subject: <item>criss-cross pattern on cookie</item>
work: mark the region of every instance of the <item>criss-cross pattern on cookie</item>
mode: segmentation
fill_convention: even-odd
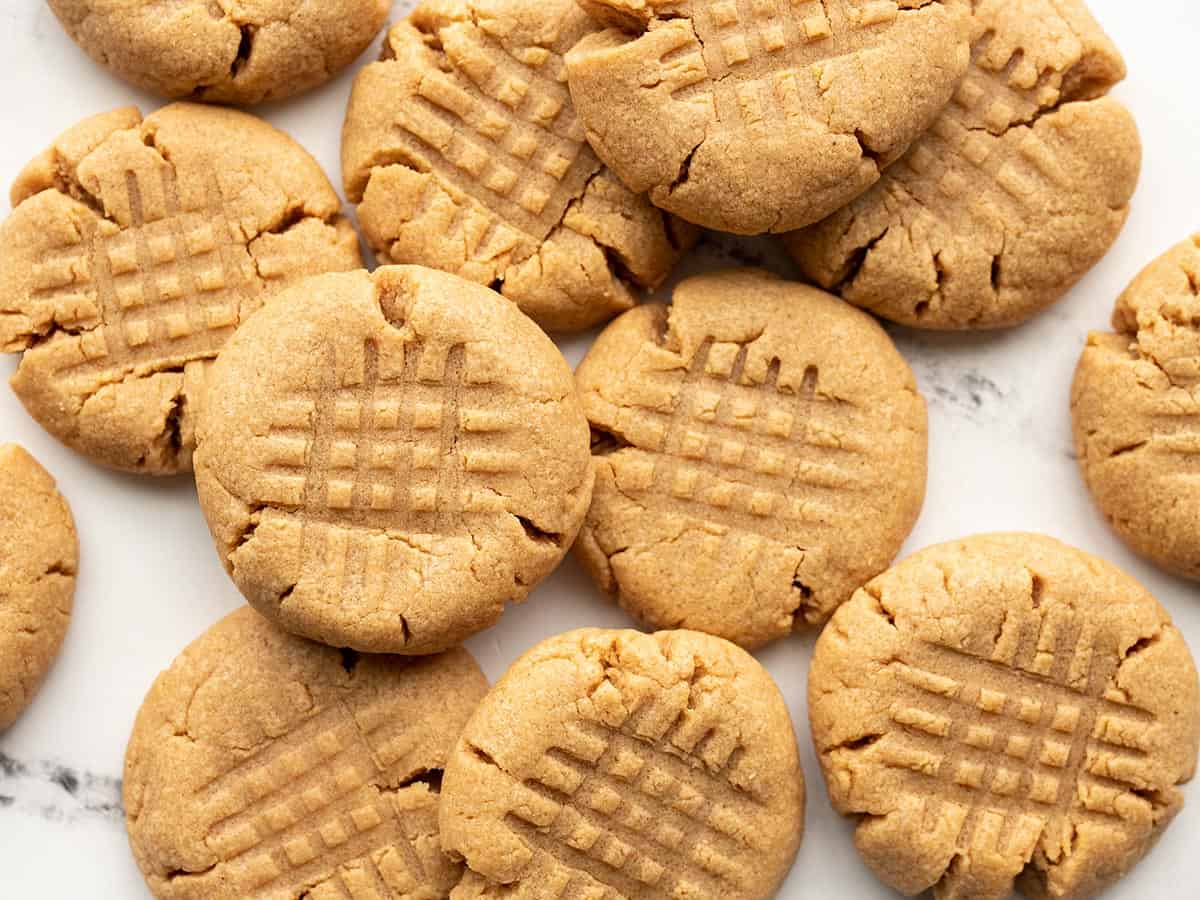
[[[420,743],[393,702],[381,701],[309,711],[282,735],[202,786],[194,799],[201,809],[213,812],[206,844],[218,856],[223,878],[249,898],[275,897],[329,879],[339,891],[332,896],[359,896],[382,888],[381,897],[418,890],[425,882],[425,867],[437,865],[436,851],[428,841],[415,841],[417,820],[427,834],[435,828],[433,809],[400,815],[389,797],[372,786],[390,783],[414,768],[409,756]],[[383,850],[389,851],[386,872],[378,863]]]
[[[822,107],[818,64],[857,52],[873,32],[882,32],[894,25],[901,10],[895,0],[693,0],[686,8],[692,29],[678,29],[675,45],[668,47],[659,61],[676,100],[687,102],[699,100],[713,104],[717,120],[728,127],[736,123],[754,132],[786,124],[825,128],[824,122],[814,121],[814,111]]]
[[[258,292],[247,252],[225,216],[217,189],[210,190],[206,206],[184,209],[173,167],[163,166],[145,172],[126,171],[123,201],[128,205],[132,225],[119,229],[107,222],[91,222],[72,239],[33,264],[31,298],[36,304],[48,303],[56,310],[55,321],[68,330],[101,322],[78,336],[81,358],[70,361],[57,373],[59,378],[88,377],[160,365],[165,360],[184,361],[215,356],[238,323],[243,302]]]
[[[956,832],[958,850],[983,857],[994,853],[1027,860],[1044,832],[1059,833],[1070,820],[1085,820],[1104,829],[1121,830],[1129,810],[1144,802],[1133,793],[1154,780],[1143,771],[1148,764],[1146,738],[1154,717],[1135,707],[1112,684],[1118,660],[1098,653],[1096,628],[1063,608],[1043,614],[1008,614],[991,658],[978,657],[935,644],[920,643],[907,648],[893,667],[903,691],[889,712],[897,730],[879,746],[883,764],[905,774],[907,787],[902,803],[923,821],[939,820]]]

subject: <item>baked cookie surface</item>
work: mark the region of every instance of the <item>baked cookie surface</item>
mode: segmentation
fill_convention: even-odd
[[[190,469],[194,426],[208,364],[241,321],[260,306],[265,295],[306,275],[361,266],[357,237],[341,215],[339,199],[316,161],[287,135],[245,113],[193,104],[172,104],[145,118],[133,107],[91,117],[63,134],[19,176],[11,192],[15,211],[0,226],[0,350],[24,353],[11,385],[31,415],[60,441],[95,461],[117,469],[144,474],[169,474]]]
[[[79,557],[78,543],[72,513],[51,477],[31,455],[15,444],[0,445],[0,733],[9,727],[27,707],[58,654],[68,626],[72,610]]]
[[[445,273],[416,267],[385,267],[377,271],[321,276],[275,298],[240,329],[214,366],[195,458],[199,496],[223,562],[249,602],[286,629],[320,641],[370,652],[429,653],[446,649],[496,622],[507,602],[518,602],[561,561],[580,527],[593,491],[587,426],[568,365],[550,339],[513,305],[486,288]]]
[[[1122,58],[1081,0],[976,0],[972,20],[972,65],[953,99],[927,133],[869,191],[822,222],[786,237],[788,248],[808,277],[849,301],[887,319],[916,327],[947,330],[995,328],[1019,324],[1061,298],[1109,249],[1124,225],[1140,171],[1141,147],[1135,123],[1126,108],[1103,95],[1126,74]]]
[[[634,306],[639,289],[657,287],[696,238],[696,229],[662,214],[647,199],[628,190],[602,164],[585,141],[565,83],[563,56],[581,37],[598,29],[573,0],[428,0],[390,31],[382,60],[366,67],[356,80],[344,130],[343,167],[347,197],[358,206],[359,224],[382,262],[428,265],[495,288],[548,330],[567,331],[585,328]]]
[[[935,897],[1008,898],[1015,887],[1029,898],[1090,898],[1134,867],[1183,804],[1178,785],[1193,776],[1200,737],[1200,693],[1191,653],[1165,611],[1145,589],[1114,566],[1041,535],[1009,534],[974,537],[924,550],[868,584],[835,614],[818,641],[809,677],[809,706],[813,736],[833,805],[839,812],[859,818],[855,843],[868,864],[890,886],[911,896],[932,888]]]
[[[676,288],[673,306],[644,305],[622,316],[602,333],[577,371],[577,382],[593,434],[597,474],[595,496],[575,551],[600,586],[637,619],[655,628],[683,627],[709,632],[751,648],[824,620],[863,583],[889,566],[916,521],[925,497],[927,414],[911,371],[883,330],[869,316],[816,289],[749,269],[689,278]]]
[[[752,0],[582,0],[584,8],[613,27],[583,39],[566,57],[571,92],[591,145],[630,189],[647,192],[655,204],[701,226],[742,234],[790,231],[824,218],[871,186],[887,166],[930,124],[950,98],[967,65],[966,5],[953,0]]]
[[[439,818],[444,847],[467,861],[468,873],[453,895],[457,899],[498,896],[671,898],[696,897],[748,900],[772,897],[790,867],[801,840],[804,810],[804,782],[789,714],[777,686],[753,658],[728,642],[691,631],[642,633],[586,629],[548,639],[522,656],[486,697],[468,723],[447,766]]]
[[[189,646],[154,683],[137,717],[126,755],[124,798],[131,847],[151,891],[158,898],[207,900],[302,896],[322,900],[355,896],[446,898],[463,869],[440,851],[437,821],[441,772],[463,726],[488,687],[485,678],[465,649],[423,659],[358,656],[287,635],[247,607],[216,624]]]
[[[1113,317],[1114,333],[1092,333],[1077,367],[1071,402],[1078,461],[1094,499],[1110,524],[1136,551],[1178,575],[1200,580],[1200,389],[1200,238],[1200,234],[1178,245],[1148,266],[1117,301]]]
[[[229,104],[253,104],[286,97],[324,83],[352,62],[371,42],[385,22],[392,4],[389,0],[176,0],[170,3],[148,0],[47,0],[71,38],[97,62],[137,87],[173,99],[187,98]]]

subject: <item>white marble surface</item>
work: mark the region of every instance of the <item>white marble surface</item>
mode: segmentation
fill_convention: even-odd
[[[918,376],[931,411],[930,488],[923,516],[904,552],[970,533],[1002,529],[1043,530],[1115,561],[1143,580],[1170,609],[1195,647],[1200,649],[1200,588],[1162,574],[1125,551],[1091,507],[1071,454],[1068,408],[1069,380],[1087,330],[1106,326],[1114,297],[1144,263],[1200,226],[1200,115],[1196,108],[1200,12],[1190,0],[1093,0],[1092,7],[1126,54],[1132,75],[1116,92],[1137,115],[1146,146],[1144,174],[1128,227],[1110,255],[1059,306],[1026,327],[1002,334],[946,338],[898,331],[895,336]],[[70,453],[44,434],[6,388],[0,390],[0,441],[20,441],[50,468],[74,507],[82,543],[82,565],[74,619],[59,663],[28,714],[0,740],[0,898],[148,897],[126,845],[118,802],[122,754],[135,711],[152,679],[194,636],[241,602],[215,557],[188,478],[156,483],[104,472]],[[5,121],[0,149],[0,182],[7,183],[54,135],[86,115],[123,104],[158,105],[92,65],[64,35],[41,0],[5,0],[0,5],[0,104]],[[804,692],[812,636],[781,641],[760,654],[789,699],[810,787],[806,838],[782,897],[891,897],[856,858],[849,826],[830,811],[808,737]],[[582,625],[627,625],[570,561],[522,606],[509,611],[500,626],[469,644],[493,680],[523,650],[544,636]],[[1188,807],[1147,861],[1109,895],[1115,898],[1194,896],[1200,865],[1194,846],[1200,826],[1200,794],[1191,788]],[[313,94],[263,111],[317,155],[337,183],[340,125],[351,78],[348,74]],[[769,243],[709,244],[688,269],[776,258]],[[588,343],[581,338],[562,345],[574,363]],[[4,376],[16,367],[12,358],[0,360]]]

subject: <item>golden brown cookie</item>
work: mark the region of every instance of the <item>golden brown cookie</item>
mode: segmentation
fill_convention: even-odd
[[[383,262],[425,264],[494,287],[547,329],[565,331],[586,328],[633,306],[639,289],[657,287],[696,238],[696,229],[662,214],[648,200],[629,191],[600,162],[585,141],[565,83],[563,53],[597,27],[572,0],[428,0],[389,33],[382,60],[363,69],[356,81],[344,129],[343,166],[346,194],[356,205],[365,236]]]
[[[748,269],[689,278],[676,289],[673,306],[645,305],[625,314],[602,333],[577,371],[577,381],[592,430],[597,468],[595,498],[575,550],[598,584],[638,620],[656,628],[686,627],[715,634],[752,648],[803,626],[821,623],[864,582],[889,566],[918,517],[926,489],[927,414],[911,371],[883,330],[867,315],[818,290]]]
[[[0,733],[12,725],[31,700],[57,656],[71,616],[79,557],[78,542],[71,512],[50,475],[22,448],[13,444],[0,445]]]
[[[134,473],[169,474],[190,469],[194,427],[207,366],[240,322],[258,308],[267,294],[311,274],[361,266],[356,234],[339,212],[339,199],[315,160],[285,134],[245,113],[191,104],[173,104],[145,118],[133,107],[89,118],[65,133],[21,173],[11,192],[15,210],[0,227],[0,350],[25,353],[11,385],[32,416],[58,439],[96,462]]]
[[[348,896],[446,898],[463,868],[441,852],[436,819],[442,770],[467,719],[487,690],[486,680],[465,649],[423,659],[359,656],[288,635],[246,607],[216,624],[190,645],[154,683],[137,717],[126,755],[124,797],[130,843],[150,890],[157,898],[208,900],[279,897],[331,900]]]
[[[807,276],[846,299],[883,317],[916,327],[951,330],[995,328],[1021,323],[1063,296],[1110,248],[1124,224],[1140,170],[1141,146],[1133,117],[1118,102],[1102,96],[1126,74],[1121,56],[1080,0],[976,0],[972,19],[973,63],[956,94],[932,128],[865,194],[819,224],[788,236],[787,245]]]
[[[820,220],[865,191],[936,117],[952,94],[968,63],[966,3],[950,0],[580,0],[596,18],[615,26],[583,39],[566,57],[572,97],[596,154],[634,191],[647,191],[655,204],[701,226],[744,234],[788,231]]]
[[[172,0],[169,4],[152,0],[47,0],[70,36],[98,63],[139,88],[171,98],[187,98],[221,103],[253,104],[285,97],[322,84],[351,63],[371,42],[385,22],[391,6],[390,0]]]
[[[1150,264],[1117,301],[1113,317],[1114,333],[1092,333],[1078,365],[1071,400],[1077,456],[1087,483],[1105,518],[1132,548],[1174,573],[1200,580],[1200,235],[1195,235]]]
[[[420,267],[386,267],[370,275],[363,271],[319,277],[277,297],[239,330],[214,367],[195,457],[200,499],[222,560],[248,601],[287,630],[331,644],[365,651],[422,654],[443,651],[498,620],[506,603],[519,601],[564,558],[585,515],[594,484],[586,424],[569,367],[555,346],[534,323],[494,292],[455,276]]]
[[[548,897],[702,898],[752,900],[771,897],[788,872],[801,840],[804,811],[804,781],[789,713],[780,692],[765,670],[749,654],[718,638],[687,631],[654,633],[585,629],[550,638],[523,655],[480,704],[464,730],[446,769],[439,820],[445,849],[465,859],[470,870],[453,897]]]
[[[833,806],[858,820],[855,842],[866,861],[887,884],[911,896],[932,888],[935,897],[1005,900],[1016,887],[1028,898],[1089,898],[1133,868],[1183,804],[1178,784],[1193,777],[1200,738],[1200,690],[1191,654],[1163,608],[1146,590],[1116,567],[1041,535],[1009,534],[974,537],[924,550],[873,581],[837,612],[818,641],[809,677],[809,707],[813,734]]]

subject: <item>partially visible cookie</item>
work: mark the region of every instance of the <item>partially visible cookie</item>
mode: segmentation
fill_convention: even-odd
[[[955,0],[752,0],[581,0],[581,6],[612,27],[583,39],[566,57],[571,93],[593,148],[634,191],[647,191],[655,204],[701,226],[743,234],[790,231],[820,220],[862,193],[933,121],[953,93],[968,64],[967,4]]]
[[[1150,264],[1118,299],[1113,316],[1114,333],[1092,333],[1077,367],[1071,403],[1078,460],[1096,503],[1115,530],[1138,552],[1178,575],[1200,580],[1200,235],[1195,235]]]
[[[808,277],[849,301],[896,322],[929,329],[983,329],[1017,325],[1061,298],[1108,251],[1124,224],[1140,171],[1141,145],[1132,115],[1119,103],[1103,96],[1126,72],[1120,54],[1080,0],[979,0],[972,4],[972,66],[953,99],[929,131],[867,193],[818,224],[787,237],[787,246]]]
[[[454,898],[531,897],[719,898],[726,900],[760,900],[773,896],[792,864],[803,833],[804,782],[788,708],[769,674],[747,653],[718,638],[686,631],[653,634],[585,629],[550,638],[521,656],[481,703],[464,730],[446,769],[439,819],[444,847],[470,867]]]
[[[600,586],[641,622],[655,628],[683,627],[703,631],[752,647],[825,620],[852,592],[891,563],[915,523],[925,497],[927,414],[911,371],[883,329],[869,316],[816,289],[749,269],[690,278],[676,288],[673,306],[645,305],[622,316],[602,333],[577,371],[577,381],[592,430],[597,471],[595,496],[575,551]]]
[[[27,707],[59,652],[71,615],[79,557],[78,542],[70,509],[58,491],[52,477],[20,446],[9,444],[0,446],[0,733],[9,727]]]
[[[137,717],[126,754],[124,800],[131,848],[154,896],[171,900],[239,900],[250,897],[304,897],[327,900],[349,896],[446,898],[463,869],[440,851],[437,818],[442,770],[464,724],[487,689],[486,679],[465,649],[423,659],[360,656],[289,636],[246,607],[219,622],[189,646],[154,683]]]
[[[572,0],[428,0],[389,33],[382,60],[366,67],[356,79],[344,129],[343,164],[345,187],[369,243],[383,262],[428,265],[495,288],[548,330],[567,331],[586,328],[633,306],[641,289],[658,287],[696,238],[696,230],[665,215],[614,177],[587,146],[565,83],[563,54],[597,27]]]
[[[24,353],[12,387],[32,416],[58,439],[96,462],[140,474],[171,474],[189,469],[206,368],[236,327],[272,292],[312,274],[360,267],[357,236],[340,213],[340,201],[317,162],[288,136],[256,118],[240,112],[192,104],[172,104],[143,119],[132,107],[93,117],[65,132],[19,176],[11,192],[15,210],[0,227],[0,350]]]
[[[390,0],[178,0],[168,3],[139,0],[47,0],[70,36],[96,61],[135,86],[172,99],[187,98],[221,103],[253,104],[293,95],[329,80],[358,57],[384,25],[391,6]]]
[[[857,819],[856,844],[867,863],[892,887],[911,896],[933,888],[934,897],[1006,900],[1016,887],[1028,898],[1089,898],[1125,875],[1144,855],[1184,803],[1179,785],[1194,775],[1200,743],[1200,688],[1191,653],[1166,612],[1142,586],[1107,562],[1037,534],[976,536],[922,551],[868,584],[836,613],[817,643],[809,678],[809,706],[813,735],[834,809]]]
[[[486,288],[442,272],[415,266],[317,277],[275,298],[239,330],[214,365],[196,451],[196,477],[201,501],[222,561],[249,602],[287,630],[330,644],[372,652],[423,654],[448,649],[498,620],[507,602],[520,602],[563,559],[583,520],[594,484],[587,427],[569,366],[551,340],[513,305]]]

